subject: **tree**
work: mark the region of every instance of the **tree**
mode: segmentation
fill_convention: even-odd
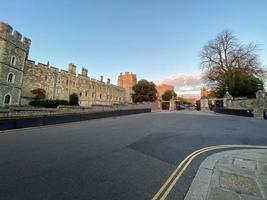
[[[72,105],[79,105],[79,98],[77,94],[76,93],[72,93],[69,97],[69,104]]]
[[[37,100],[45,99],[46,95],[46,91],[45,90],[41,88],[36,88],[38,89],[31,90],[31,93],[36,96],[33,98]]]
[[[163,93],[162,98],[164,101],[168,101],[172,99],[173,95],[175,97],[177,97],[177,95],[174,90],[167,90]]]
[[[216,39],[208,42],[208,44],[203,47],[201,54],[201,67],[204,72],[203,78],[212,88],[212,90],[216,92],[217,96],[222,97],[225,93],[227,87],[230,93],[235,97],[240,96],[245,96],[249,97],[254,96],[257,90],[258,84],[263,85],[262,79],[264,76],[264,72],[261,65],[259,61],[259,57],[257,53],[257,45],[251,43],[247,45],[243,45],[237,42],[235,36],[229,31],[224,31],[218,35]]]
[[[134,94],[132,94],[133,102],[152,102],[156,101],[157,97],[156,96],[157,93],[156,86],[153,82],[150,82],[146,80],[140,80],[133,88]]]

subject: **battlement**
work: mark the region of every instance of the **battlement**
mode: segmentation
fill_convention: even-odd
[[[48,65],[50,64],[45,64],[33,61],[34,60],[26,60],[26,65],[32,68],[35,68],[33,67],[37,68],[49,70],[51,70],[55,72],[58,72],[59,70],[60,69],[55,67]]]
[[[28,51],[30,47],[31,43],[31,41],[30,39],[26,37],[22,37],[22,34],[20,33],[16,30],[13,31],[13,27],[6,23],[2,22],[0,22],[0,37],[1,37],[14,44],[18,46],[22,49],[26,51]]]
[[[136,73],[135,75],[133,72],[126,72],[122,73],[122,71],[119,76],[121,77],[128,76],[136,77]]]

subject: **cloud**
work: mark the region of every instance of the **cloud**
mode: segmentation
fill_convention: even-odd
[[[187,97],[192,97],[199,98],[200,96],[200,89],[203,85],[200,74],[174,74],[176,75],[171,75],[171,76],[164,79],[156,82],[158,84],[166,84],[173,85],[177,94],[180,96]]]

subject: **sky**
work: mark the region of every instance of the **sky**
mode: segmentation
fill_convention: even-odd
[[[241,43],[254,42],[259,45],[259,53],[262,63],[266,68],[267,62],[267,0],[261,0],[47,0],[43,1],[29,0],[2,0],[0,8],[0,21],[7,22],[15,29],[32,40],[29,59],[43,63],[49,61],[50,65],[66,70],[69,63],[77,64],[77,72],[83,67],[88,67],[90,77],[99,79],[100,75],[111,78],[112,82],[116,84],[118,73],[127,71],[136,73],[138,79],[145,79],[158,83],[169,83],[173,84],[178,95],[187,96],[198,96],[201,85],[201,71],[199,66],[200,60],[199,55],[203,46],[210,40],[214,39],[219,33],[225,30],[231,30]]]

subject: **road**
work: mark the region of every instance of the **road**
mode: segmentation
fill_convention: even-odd
[[[182,160],[192,152],[203,147],[222,144],[244,144],[267,145],[267,121],[261,121],[250,118],[215,114],[204,114],[197,112],[184,112],[167,112],[132,115],[114,118],[110,118],[46,127],[12,131],[0,133],[0,199],[7,200],[45,200],[72,200],[77,199],[96,200],[144,200],[151,199]],[[188,189],[201,161],[212,152],[202,155],[192,162],[190,166],[172,190],[166,199],[183,199]]]

